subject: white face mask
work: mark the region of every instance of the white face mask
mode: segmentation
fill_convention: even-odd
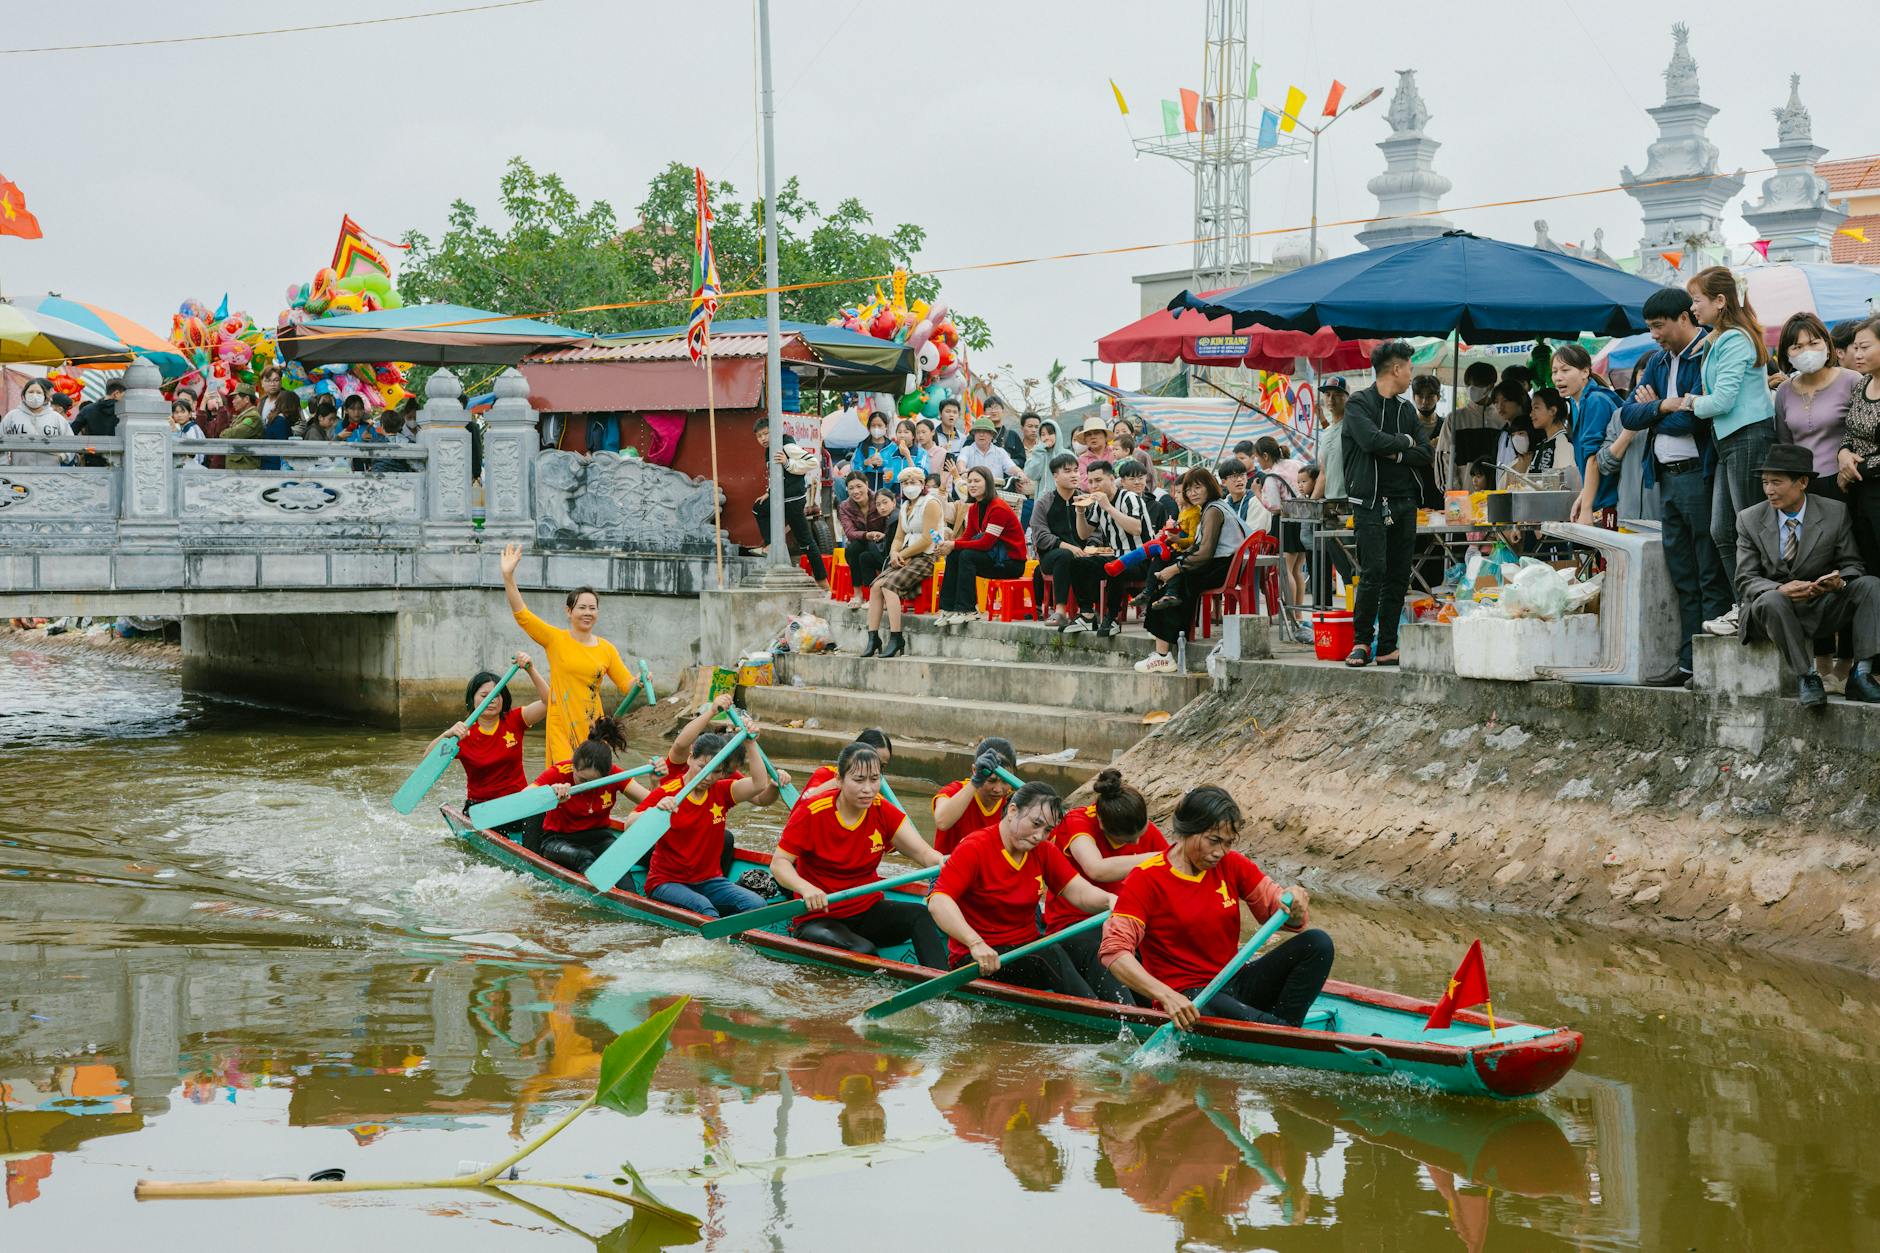
[[[1480,386],[1472,385],[1467,388],[1467,393],[1471,402],[1478,405],[1486,401],[1490,393],[1491,388]]]
[[[1826,366],[1828,355],[1825,349],[1794,350],[1790,355],[1791,365],[1797,374],[1810,374]]]
[[[25,407],[30,410],[37,411],[43,408],[47,402],[45,397],[41,392],[34,390],[23,396],[22,401]]]
[[[1511,446],[1517,454],[1525,454],[1530,448],[1530,437],[1525,434],[1516,434],[1511,436]]]
[[[909,482],[902,485],[901,489],[903,496],[910,500],[917,498],[924,492],[924,484],[916,482]]]

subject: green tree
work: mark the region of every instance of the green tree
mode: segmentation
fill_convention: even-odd
[[[684,321],[691,280],[694,185],[691,168],[674,162],[652,179],[634,225],[623,228],[605,200],[584,206],[558,175],[538,172],[520,157],[512,157],[499,183],[500,208],[507,230],[489,224],[467,200],[453,201],[445,234],[435,242],[416,231],[406,236],[413,249],[398,282],[405,299],[443,301],[520,314],[549,314],[564,324],[599,333],[672,325]],[[825,214],[791,177],[777,197],[778,258],[781,285],[820,283],[907,267],[926,236],[921,226],[903,223],[882,234],[859,199],[846,198]],[[728,292],[764,285],[762,201],[740,202],[733,184],[720,182],[713,185],[714,242],[721,285]],[[780,293],[783,318],[825,323],[845,305],[863,304],[873,297],[873,283],[850,281]],[[956,313],[953,319],[969,349],[989,347],[990,333],[980,318]],[[721,300],[720,318],[763,317],[761,295]],[[936,299],[940,289],[937,278],[913,275],[908,298]],[[566,313],[586,306],[652,300],[660,303],[604,312]]]

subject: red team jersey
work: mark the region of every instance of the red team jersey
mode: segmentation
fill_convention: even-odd
[[[624,822],[612,818],[613,807],[620,794],[619,786],[611,786],[572,795],[543,818],[543,831],[548,833],[586,831],[605,827],[620,828]],[[538,785],[552,785],[558,783],[575,783],[569,762],[543,771],[534,781]]]
[[[880,858],[907,817],[902,811],[878,797],[853,828],[843,823],[837,809],[837,797],[833,794],[812,799],[796,808],[789,817],[777,849],[794,857],[797,871],[826,893],[864,885],[877,879]],[[841,919],[861,914],[883,899],[882,894],[875,893],[832,904],[826,911],[802,915],[798,923],[822,917]]]
[[[951,896],[974,931],[987,943],[1000,949],[1038,939],[1036,911],[1040,896],[1060,892],[1078,873],[1062,852],[1048,842],[1043,842],[1015,861],[995,829],[983,829],[966,836],[949,857],[930,894]],[[949,958],[955,965],[967,956],[967,949],[949,936]]]
[[[670,814],[670,828],[653,846],[646,882],[647,893],[663,883],[693,884],[720,876],[726,815],[733,806],[731,791],[735,778],[726,778],[697,789]],[[684,774],[670,774],[636,808],[642,812],[687,787]]]
[[[1138,951],[1138,959],[1150,974],[1177,992],[1204,986],[1226,965],[1239,948],[1240,902],[1267,879],[1263,871],[1244,855],[1230,851],[1215,868],[1193,877],[1176,872],[1164,856],[1154,856],[1131,872],[1121,885],[1113,914],[1138,920],[1146,929]]]
[[[982,799],[976,795],[968,804],[960,819],[949,827],[941,828],[936,824],[934,847],[943,854],[951,854],[967,836],[978,830],[997,825],[1006,809],[1009,798],[1001,801],[989,812],[985,807]],[[935,798],[936,805],[941,798],[954,796],[969,785],[967,780],[959,780],[946,785],[937,791]]]
[[[474,804],[522,791],[529,784],[523,764],[523,743],[526,727],[520,708],[513,708],[500,717],[495,729],[486,735],[476,723],[470,723],[468,733],[458,740],[457,759],[465,771],[468,803]]]
[[[1138,855],[1166,851],[1169,843],[1153,822],[1149,823],[1142,835],[1120,847],[1114,845],[1101,831],[1094,804],[1069,812],[1050,835],[1050,843],[1069,857],[1070,846],[1077,840],[1087,838],[1094,841],[1101,857]],[[1052,933],[1090,916],[1058,896],[1052,896],[1045,902],[1045,932]]]

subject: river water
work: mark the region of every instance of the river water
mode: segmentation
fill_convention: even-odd
[[[432,812],[400,817],[387,804],[425,738],[184,696],[167,666],[87,653],[29,652],[0,635],[0,1152],[6,1183],[0,1249],[57,1253],[127,1244],[140,1250],[664,1247],[605,1200],[532,1188],[523,1204],[462,1192],[137,1203],[135,1180],[295,1176],[337,1166],[354,1178],[432,1178],[502,1156],[590,1090],[606,1040],[682,993],[692,996],[642,1114],[590,1111],[528,1163],[525,1178],[607,1181],[630,1159],[664,1201],[705,1217],[700,1244],[724,1250],[963,1249],[1879,1249],[1880,988],[1844,972],[1517,917],[1317,896],[1314,919],[1338,938],[1340,978],[1433,996],[1472,937],[1483,938],[1498,1013],[1583,1029],[1587,1044],[1577,1071],[1541,1100],[1501,1106],[1298,1072],[1188,1063],[1158,1077],[1121,1071],[1114,1042],[987,1008],[940,1003],[863,1030],[855,1016],[881,989],[591,912],[571,898],[466,856]],[[776,825],[759,814],[742,836],[764,847]]]

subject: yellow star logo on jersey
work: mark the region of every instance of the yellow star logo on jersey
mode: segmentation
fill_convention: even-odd
[[[602,808],[610,806],[613,799],[613,793],[604,790],[600,793],[599,802]]]
[[[715,803],[711,807],[711,817],[713,822],[719,822],[723,820],[724,814],[723,806]]]
[[[1234,900],[1224,880],[1219,883],[1217,890],[1219,894],[1224,908],[1233,908],[1235,904]]]
[[[879,852],[883,851],[884,845],[882,837],[879,831],[870,831],[870,852]]]
[[[503,738],[506,747],[514,747],[517,742],[516,738],[512,732],[505,732]]]

